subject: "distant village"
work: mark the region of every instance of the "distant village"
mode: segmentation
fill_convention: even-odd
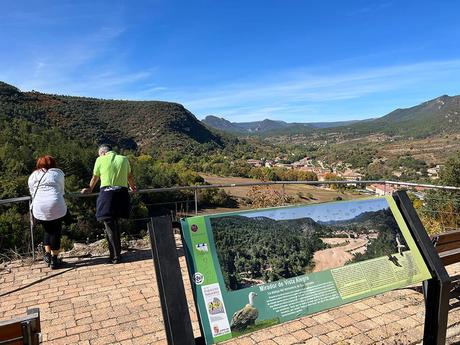
[[[312,172],[316,174],[319,181],[325,181],[327,176],[333,174],[338,177],[338,179],[346,181],[359,181],[364,178],[364,174],[360,173],[360,169],[353,169],[351,164],[339,161],[333,164],[329,164],[321,160],[316,160],[307,156],[299,160],[291,163],[286,163],[286,157],[277,157],[273,160],[255,159],[250,159],[246,160],[247,164],[256,167],[296,169],[308,172]],[[381,184],[371,184],[366,186],[365,190],[370,193],[375,194],[380,196],[392,194],[395,191],[404,187],[399,185]],[[436,165],[435,167],[429,168],[427,170],[428,177],[433,181],[439,179],[439,175],[442,165]],[[393,175],[397,177],[402,175],[402,171],[393,171]],[[417,187],[413,189],[417,192],[421,192],[427,188],[421,187]]]

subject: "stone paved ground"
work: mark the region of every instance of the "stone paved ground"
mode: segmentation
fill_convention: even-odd
[[[40,307],[44,344],[166,344],[160,305],[150,250],[139,250],[125,254],[126,261],[117,265],[105,265],[106,257],[70,259],[68,267],[52,272],[40,262],[29,266],[12,265],[11,271],[0,270],[0,321],[25,314],[26,307]],[[371,298],[254,333],[248,336],[227,342],[225,344],[254,344],[273,345],[306,344],[415,344],[420,342],[423,332],[424,307],[422,294],[410,289],[401,289]],[[458,343],[460,331],[460,301],[452,299],[449,317],[449,343]],[[180,257],[189,300],[189,306],[195,334],[199,336],[199,329],[187,277],[184,257]],[[450,269],[460,273],[460,266],[452,265]]]

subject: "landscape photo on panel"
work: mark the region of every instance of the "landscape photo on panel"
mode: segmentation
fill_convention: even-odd
[[[285,208],[272,209],[221,216],[211,217],[210,222],[225,285],[228,290],[235,290],[276,281],[285,278],[289,278],[339,267],[349,264],[384,256],[397,265],[397,257],[393,255],[409,249],[385,197],[368,200],[360,200]]]

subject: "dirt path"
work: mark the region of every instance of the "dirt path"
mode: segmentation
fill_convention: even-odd
[[[317,272],[329,269],[343,266],[346,262],[353,258],[353,256],[350,252],[366,245],[368,241],[367,239],[352,239],[350,238],[346,239],[342,238],[338,239],[334,239],[323,239],[324,242],[331,244],[341,243],[347,240],[347,241],[351,242],[345,245],[333,248],[326,249],[318,251],[314,254],[315,269],[312,271]]]

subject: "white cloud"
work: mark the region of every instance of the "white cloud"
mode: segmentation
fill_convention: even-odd
[[[155,72],[155,68],[151,68],[133,71],[126,68],[121,54],[117,54],[117,60],[111,56],[114,42],[125,32],[125,27],[113,27],[103,26],[93,32],[65,42],[55,42],[49,46],[37,47],[30,47],[30,53],[31,59],[22,61],[8,70],[2,75],[2,79],[17,86],[23,90],[37,90],[43,92],[83,96],[116,98],[116,96],[123,98],[123,91],[134,84],[148,82]]]
[[[428,85],[452,79],[455,75],[460,77],[460,60],[449,60],[445,61],[434,61],[363,69],[346,72],[331,74],[301,70],[296,73],[291,71],[268,78],[262,78],[244,83],[232,83],[217,85],[199,90],[179,90],[163,93],[165,97],[182,103],[200,116],[215,114],[233,119],[247,117],[261,119],[273,114],[275,118],[282,119],[282,115],[308,114],[318,105],[325,105],[341,101],[354,100],[369,96],[390,92],[404,91],[410,89],[418,89],[424,85]],[[268,111],[263,115],[264,110]]]

